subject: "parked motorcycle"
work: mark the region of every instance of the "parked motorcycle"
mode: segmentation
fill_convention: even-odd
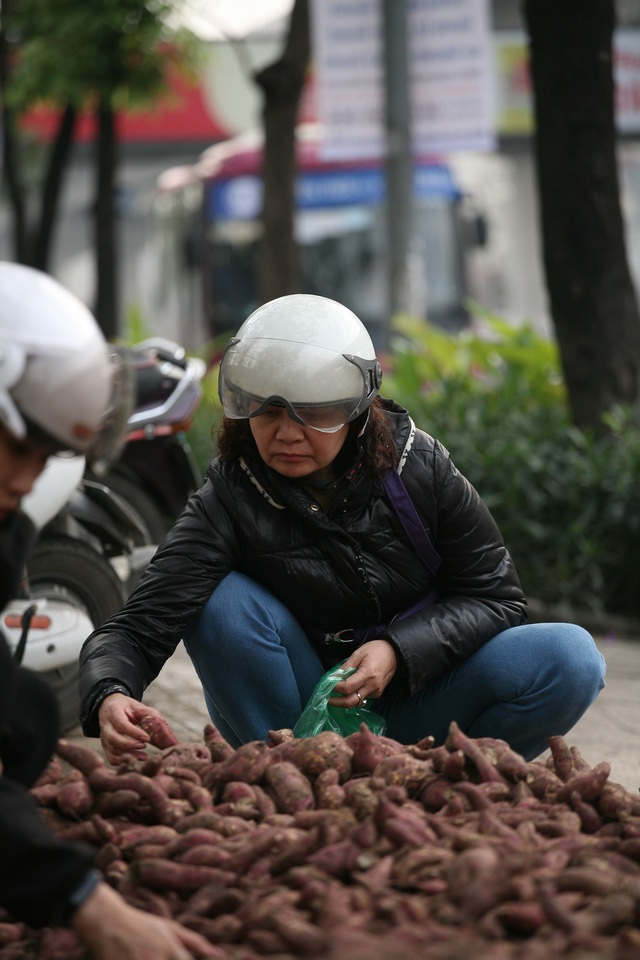
[[[137,517],[127,504],[105,486],[84,480],[85,461],[83,457],[64,458],[52,457],[21,506],[39,532],[18,596],[8,604],[1,618],[2,629],[16,658],[32,669],[45,675],[56,691],[61,712],[61,731],[65,732],[78,724],[78,659],[81,646],[92,630],[120,608],[154,548],[136,549],[133,541],[141,535]]]
[[[85,474],[88,479],[98,480],[124,499],[137,515],[141,532],[136,536],[135,545],[158,544],[182,510],[191,494],[201,485],[203,478],[192,453],[186,434],[202,398],[202,380],[206,372],[206,364],[199,358],[186,356],[184,348],[172,341],[161,338],[150,338],[136,345],[127,352],[134,376],[135,392],[134,411],[127,422],[129,428],[120,458],[106,474],[97,478],[89,471]]]
[[[201,381],[207,368],[202,360],[186,356],[182,347],[168,340],[153,339],[142,342],[129,351],[136,391],[135,405],[128,421],[129,428],[120,458],[106,474],[97,475],[88,469],[83,457],[52,458],[21,506],[40,532],[18,595],[6,608],[1,619],[2,629],[17,659],[47,677],[56,691],[61,711],[61,732],[65,732],[79,723],[78,659],[81,646],[92,630],[121,607],[166,531],[202,480],[185,434],[202,397]]]

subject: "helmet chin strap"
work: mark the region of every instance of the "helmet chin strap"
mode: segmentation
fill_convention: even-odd
[[[362,426],[355,437],[356,453],[356,458],[349,457],[349,465],[346,469],[342,470],[336,478],[325,483],[315,483],[302,478],[303,485],[313,490],[322,492],[329,491],[334,489],[349,479],[351,474],[355,474],[355,470],[363,445],[363,438],[370,419],[370,410],[368,407]],[[347,437],[341,450],[334,461],[334,464],[338,463],[346,452],[345,447],[350,443],[351,435]]]

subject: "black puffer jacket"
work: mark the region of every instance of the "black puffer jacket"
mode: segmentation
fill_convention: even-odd
[[[98,736],[97,709],[101,689],[118,680],[138,699],[178,644],[185,625],[203,607],[216,585],[231,570],[241,571],[273,590],[305,627],[326,632],[387,622],[432,589],[435,581],[418,558],[384,490],[359,472],[336,498],[328,516],[300,485],[269,470],[257,455],[240,461],[212,462],[204,486],[197,492],[161,546],[123,609],[87,639],[81,654],[82,723],[85,735]],[[429,684],[500,631],[525,621],[526,605],[518,577],[494,520],[472,486],[456,469],[443,445],[415,427],[407,412],[391,401],[385,401],[396,437],[399,472],[443,562],[438,573],[439,602],[395,624],[384,633],[398,653],[400,676],[408,693]]]
[[[36,804],[27,789],[48,762],[55,742],[57,721],[54,696],[40,676],[16,665],[6,640],[0,635],[0,904],[16,918],[38,927],[66,921],[67,898],[94,865],[94,851],[90,848],[60,840],[47,827]],[[15,513],[0,526],[0,611],[14,597],[35,537],[35,529],[24,513]]]

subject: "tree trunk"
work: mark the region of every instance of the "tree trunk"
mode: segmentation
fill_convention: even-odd
[[[110,103],[101,99],[98,110],[97,157],[97,183],[95,212],[96,274],[97,278],[95,316],[107,341],[115,339],[119,332],[118,303],[118,284],[115,197],[116,145],[115,118]]]
[[[295,130],[299,103],[310,55],[309,18],[308,0],[296,0],[292,12],[287,40],[281,59],[256,74],[255,81],[264,91],[264,137],[263,170],[264,197],[263,204],[263,230],[258,271],[258,288],[260,301],[264,302],[279,296],[295,292],[298,280],[296,248],[294,232],[296,159],[295,154]]]
[[[72,148],[76,117],[76,108],[69,103],[61,116],[56,136],[50,151],[46,175],[42,189],[40,215],[29,244],[31,265],[44,271],[49,272],[51,247],[57,218],[63,180]]]
[[[614,0],[562,0],[524,0],[523,8],[529,34],[536,123],[535,144],[541,215],[543,253],[551,315],[554,323],[574,424],[603,433],[602,415],[616,404],[634,403],[638,399],[640,372],[640,317],[627,261],[618,182],[612,58],[612,40],[615,23]]]
[[[1,127],[2,138],[2,172],[11,206],[13,236],[12,240],[13,258],[18,262],[25,262],[27,250],[27,225],[25,191],[20,174],[20,166],[17,149],[16,117],[14,111],[7,106],[3,97],[2,104]],[[6,17],[13,5],[5,1],[5,21],[0,17],[0,92],[6,88],[9,69],[9,46],[4,28]]]

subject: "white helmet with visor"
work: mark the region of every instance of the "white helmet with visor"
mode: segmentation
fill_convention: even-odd
[[[0,423],[20,439],[29,438],[48,443],[56,450],[83,454],[97,465],[114,459],[123,441],[126,421],[131,408],[132,388],[131,376],[121,356],[109,348],[93,316],[86,306],[51,276],[33,268],[11,262],[0,262]]]
[[[380,389],[382,373],[370,336],[359,318],[344,305],[324,297],[306,294],[282,296],[265,304],[252,313],[226,347],[221,363],[219,378],[219,395],[226,416],[232,419],[244,419],[258,416],[274,405],[286,408],[290,417],[300,424],[327,433],[335,432],[367,410]]]

